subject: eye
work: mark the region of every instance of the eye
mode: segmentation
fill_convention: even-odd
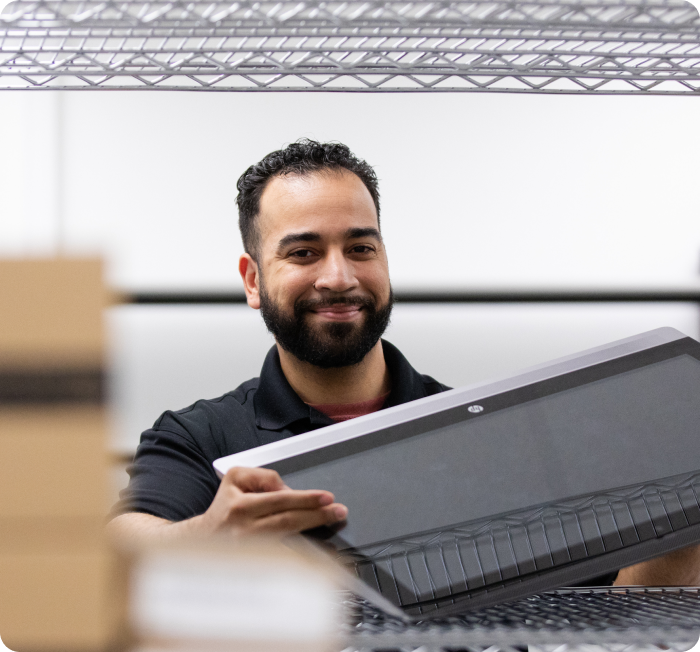
[[[363,245],[357,245],[351,248],[351,253],[362,254],[371,254],[375,252],[374,247],[367,245],[361,244]]]
[[[298,249],[288,253],[289,257],[301,259],[308,258],[314,255],[314,252],[308,249]]]

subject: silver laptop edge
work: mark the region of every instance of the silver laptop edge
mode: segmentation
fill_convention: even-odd
[[[459,388],[390,408],[283,440],[217,459],[213,464],[218,476],[223,477],[228,470],[236,466],[255,467],[262,466],[322,448],[329,445],[349,440],[389,427],[394,426],[485,398],[557,376],[685,338],[684,334],[670,327],[660,328],[528,368],[508,377],[503,377]]]

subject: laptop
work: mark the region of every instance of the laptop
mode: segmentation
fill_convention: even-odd
[[[463,387],[216,460],[213,465],[220,476],[234,466],[259,466],[275,469],[292,489],[328,489],[349,509],[348,522],[334,532],[328,528],[310,532],[349,567],[357,579],[353,589],[383,609],[407,618],[425,620],[482,608],[564,586],[570,586],[700,541],[700,343],[671,328],[662,328],[547,363],[495,381]]]

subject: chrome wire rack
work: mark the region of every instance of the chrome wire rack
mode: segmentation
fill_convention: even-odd
[[[249,91],[462,91],[564,93],[700,94],[700,16],[692,4],[675,0],[518,0],[417,2],[388,0],[310,2],[300,1],[260,2],[91,0],[23,0],[9,4],[0,17],[0,89],[75,89],[84,88]]]
[[[443,619],[410,625],[388,616],[359,600],[350,600],[349,605],[356,614],[355,622],[347,627],[345,652],[377,652],[381,650],[408,652],[475,652],[487,649],[491,652],[520,652],[529,649],[581,650],[592,644],[597,651],[631,652],[640,650],[663,649],[680,652],[690,649],[700,637],[700,588],[607,587],[582,589],[562,589],[497,606]]]

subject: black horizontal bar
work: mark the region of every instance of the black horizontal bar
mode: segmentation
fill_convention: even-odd
[[[104,374],[101,368],[75,369],[48,368],[30,369],[10,369],[2,368],[0,372],[0,405],[43,404],[72,404],[76,403],[101,404],[104,399]]]
[[[398,303],[463,303],[542,302],[674,302],[681,301],[700,302],[700,290],[526,290],[480,291],[396,291],[395,296]],[[142,292],[125,295],[124,303],[153,305],[164,304],[241,304],[246,302],[245,294],[234,292]]]
[[[232,304],[245,303],[246,299],[244,294],[240,292],[144,292],[122,295],[122,299],[124,303],[140,304]]]
[[[524,290],[520,291],[480,291],[458,292],[437,292],[433,293],[415,292],[397,293],[397,301],[404,303],[417,303],[438,302],[442,303],[511,302],[597,302],[700,301],[700,291],[623,291],[617,290],[611,291],[593,290],[589,291],[563,290]]]

